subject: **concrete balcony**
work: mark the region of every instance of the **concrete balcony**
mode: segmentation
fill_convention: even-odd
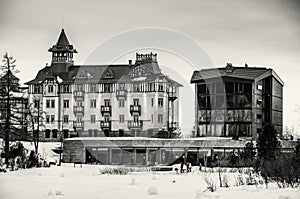
[[[128,121],[128,128],[131,129],[142,129],[143,127],[143,121]]]
[[[106,113],[109,113],[107,114],[111,115],[111,106],[103,106],[102,104],[101,108],[101,112],[102,116]]]
[[[73,111],[75,115],[79,113],[82,113],[80,114],[84,115],[84,107],[82,106],[73,106]]]
[[[117,99],[121,98],[125,98],[126,101],[128,91],[126,90],[116,90],[116,97]]]
[[[82,122],[74,121],[73,123],[73,127],[77,129],[78,131],[78,129],[83,130],[84,128],[84,122]]]
[[[135,112],[139,114],[140,117],[141,115],[141,105],[130,105],[130,113],[132,116],[134,112],[135,114]]]
[[[83,101],[84,97],[85,92],[83,91],[74,91],[73,95],[75,99],[82,99]]]
[[[111,130],[111,121],[100,121],[100,126],[102,130],[109,129],[107,130]]]

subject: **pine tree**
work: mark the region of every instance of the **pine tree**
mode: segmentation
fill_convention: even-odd
[[[280,153],[281,147],[280,143],[278,139],[278,135],[276,130],[273,125],[268,123],[263,128],[263,129],[262,133],[258,136],[257,143],[258,160],[268,161],[270,160],[274,160],[277,158]]]
[[[18,87],[18,83],[17,79],[14,75],[14,74],[19,72],[16,68],[16,63],[15,65],[16,60],[11,56],[8,55],[8,53],[5,53],[2,60],[3,64],[0,67],[4,75],[1,79],[1,97],[5,99],[5,106],[4,104],[5,111],[4,111],[6,115],[4,131],[5,131],[4,136],[4,140],[5,144],[4,148],[5,156],[5,162],[8,167],[9,160],[8,158],[9,150],[9,139],[12,122],[12,119],[14,119],[11,108],[11,92],[16,90]]]

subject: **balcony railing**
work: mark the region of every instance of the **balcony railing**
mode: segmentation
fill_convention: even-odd
[[[84,107],[82,106],[74,106],[73,109],[74,114],[75,114],[79,113],[84,114]]]
[[[128,128],[131,129],[135,128],[140,129],[142,129],[143,125],[143,121],[128,121]]]
[[[83,129],[84,127],[84,122],[82,122],[74,121],[73,124],[74,127],[78,129]]]
[[[82,98],[83,100],[84,97],[84,93],[85,95],[84,91],[74,91],[73,95],[75,99],[76,98]]]
[[[177,99],[177,93],[175,92],[168,92],[168,99],[171,101],[173,101]]]
[[[116,90],[116,95],[117,99],[121,97],[124,97],[126,99],[128,91],[126,90]]]
[[[130,105],[130,112],[132,116],[134,112],[140,113],[138,114],[141,115],[141,105]]]
[[[172,130],[170,131],[176,130],[178,125],[177,122],[173,122],[172,120],[172,122],[168,121],[168,130]]]
[[[111,115],[111,106],[103,106],[102,104],[101,109],[101,113],[103,117],[104,113],[107,113]]]
[[[111,121],[100,121],[100,126],[102,130],[107,129],[109,129],[110,131],[111,127]]]

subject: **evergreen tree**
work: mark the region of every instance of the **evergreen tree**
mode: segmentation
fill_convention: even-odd
[[[1,96],[4,100],[5,98],[5,103],[3,113],[4,111],[6,115],[4,131],[5,131],[4,136],[4,140],[5,144],[4,149],[6,155],[5,158],[5,162],[8,167],[9,142],[9,139],[11,126],[12,120],[11,122],[12,117],[11,108],[11,92],[16,90],[16,87],[18,87],[18,80],[14,75],[14,73],[18,73],[19,72],[16,68],[16,63],[15,65],[16,60],[11,56],[9,56],[7,52],[5,54],[2,61],[3,63],[0,67],[4,75],[1,79]]]
[[[258,160],[261,161],[266,161],[275,160],[278,156],[280,153],[281,147],[280,143],[278,139],[278,135],[276,130],[272,124],[267,123],[263,128],[263,129],[262,133],[258,136],[257,143],[257,150]]]

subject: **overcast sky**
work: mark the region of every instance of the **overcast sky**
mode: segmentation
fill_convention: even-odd
[[[118,33],[136,28],[153,27],[168,28],[183,33],[191,38],[204,48],[216,66],[224,66],[227,62],[231,62],[235,65],[244,65],[245,61],[250,66],[261,66],[272,67],[285,83],[284,90],[284,125],[299,127],[300,113],[296,113],[296,104],[300,104],[300,65],[300,5],[298,0],[251,0],[247,1],[243,0],[236,1],[228,0],[218,1],[210,0],[206,1],[198,0],[141,0],[123,1],[112,0],[108,1],[92,0],[79,1],[71,0],[40,0],[36,1],[30,0],[0,0],[0,53],[3,54],[7,51],[16,58],[20,72],[19,76],[22,82],[30,81],[46,63],[50,63],[50,55],[47,51],[49,47],[55,43],[62,27],[64,27],[71,43],[75,46],[79,53],[75,56],[75,63],[82,64],[90,54],[99,44]],[[168,60],[169,55],[162,53],[161,58],[159,53],[159,64],[171,67],[181,61]],[[191,77],[192,69],[189,73]]]

